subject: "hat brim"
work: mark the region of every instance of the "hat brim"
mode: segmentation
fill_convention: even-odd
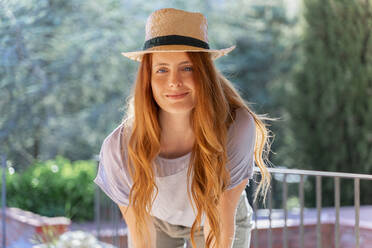
[[[183,52],[181,51],[188,52],[207,52],[211,53],[212,59],[214,60],[229,53],[230,52],[234,49],[235,49],[236,45],[230,46],[232,47],[216,50],[207,49],[184,45],[165,45],[163,46],[159,46],[153,47],[143,51],[123,52],[122,55],[136,61],[141,61],[143,54],[158,52]]]

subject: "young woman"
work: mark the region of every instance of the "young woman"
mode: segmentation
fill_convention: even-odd
[[[104,140],[100,152],[100,162],[97,176],[94,181],[119,207],[129,229],[129,247],[182,248],[187,240],[194,247],[222,248],[235,247],[249,247],[250,239],[252,209],[247,200],[245,188],[253,174],[254,162],[261,170],[261,180],[255,195],[255,200],[259,193],[265,195],[270,183],[270,175],[263,160],[267,160],[267,154],[270,150],[268,130],[264,122],[270,118],[256,115],[247,105],[232,85],[216,68],[213,61],[233,50],[235,46],[220,50],[209,49],[207,34],[207,22],[202,14],[170,8],[154,11],[147,20],[145,44],[142,51],[122,53],[126,57],[140,62],[132,94],[128,103],[128,109],[121,124]]]

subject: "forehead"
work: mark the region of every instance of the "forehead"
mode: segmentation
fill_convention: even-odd
[[[187,61],[191,62],[186,52],[156,52],[152,54],[152,64],[155,66],[160,63],[171,64],[177,64],[182,62]]]

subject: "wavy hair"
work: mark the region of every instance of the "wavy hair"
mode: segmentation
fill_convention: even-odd
[[[219,202],[222,194],[230,183],[230,175],[226,168],[227,158],[227,153],[226,149],[228,128],[235,118],[235,110],[241,107],[245,108],[253,116],[256,127],[256,136],[254,152],[254,159],[261,172],[261,179],[255,193],[254,201],[260,193],[264,198],[270,186],[271,176],[264,161],[269,162],[268,157],[270,150],[270,131],[264,121],[273,120],[265,115],[257,115],[251,110],[230,81],[218,71],[208,52],[186,52],[193,65],[195,85],[196,99],[196,104],[191,114],[191,124],[195,136],[195,140],[187,173],[187,183],[192,176],[191,187],[191,193],[188,189],[188,199],[193,198],[197,211],[197,216],[191,228],[191,238],[192,246],[196,247],[194,236],[196,230],[201,231],[201,218],[204,211],[210,226],[210,232],[206,240],[206,247],[211,248],[214,239],[218,245],[221,238],[221,222],[216,206]],[[133,183],[129,196],[129,201],[133,208],[136,221],[136,233],[140,242],[146,242],[150,234],[146,224],[149,218],[153,203],[153,199],[157,196],[158,189],[155,183],[155,175],[153,165],[154,160],[160,151],[160,141],[161,129],[158,118],[159,108],[153,97],[151,86],[152,54],[144,54],[139,66],[134,86],[128,102],[126,114],[123,118],[123,124],[131,130],[128,144],[122,139],[122,147],[128,151],[128,158],[129,170]]]

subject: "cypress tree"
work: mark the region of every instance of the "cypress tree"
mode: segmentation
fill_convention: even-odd
[[[288,130],[288,145],[292,159],[292,167],[316,170],[372,174],[372,27],[372,2],[365,0],[304,0],[304,18],[302,60],[294,74],[293,86],[287,103],[290,119]],[[352,180],[341,179],[342,204],[353,204],[353,184]],[[333,205],[333,180],[323,179],[323,205]],[[367,189],[372,181],[361,181],[361,203],[372,203],[371,191]],[[315,205],[314,183],[307,196],[308,204]]]

